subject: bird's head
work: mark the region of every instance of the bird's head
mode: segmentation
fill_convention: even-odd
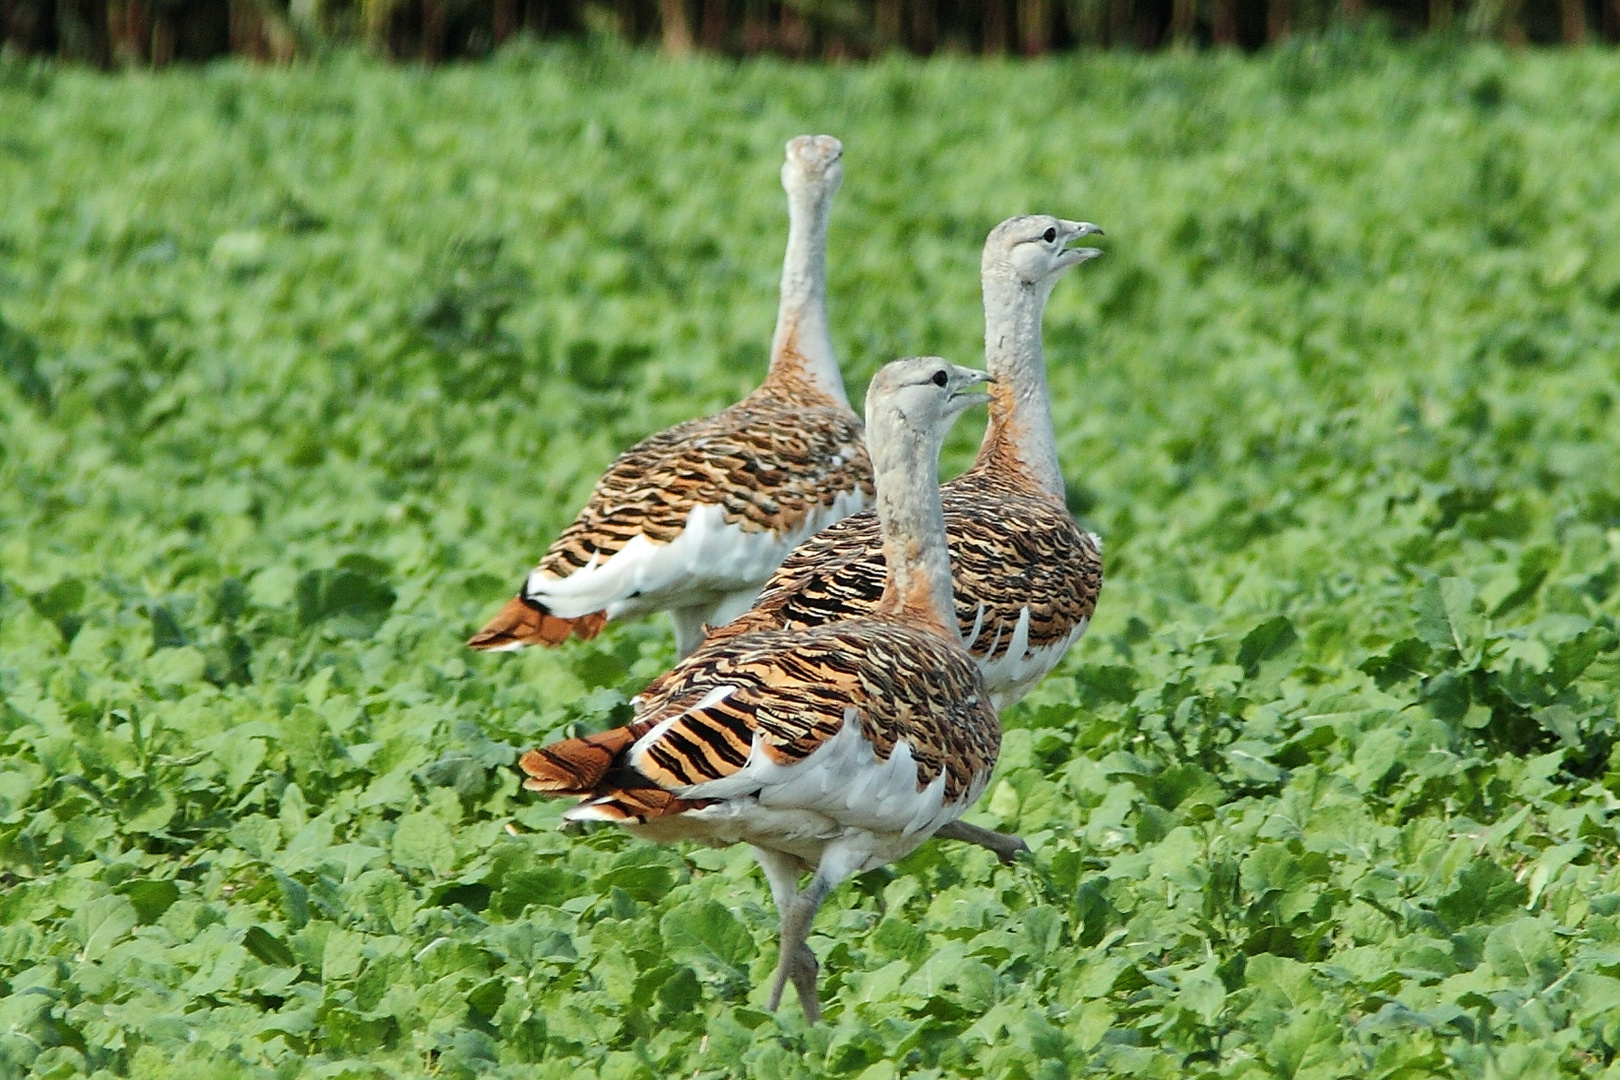
[[[988,395],[975,389],[992,379],[986,372],[954,365],[936,357],[917,357],[893,361],[882,368],[872,380],[866,398],[869,427],[874,429],[896,421],[913,430],[935,434],[942,439],[951,422],[967,408],[990,401]]]
[[[842,144],[837,138],[827,135],[801,135],[790,140],[786,146],[786,158],[781,173],[782,183],[790,197],[808,196],[813,199],[827,199],[838,190],[842,179]]]
[[[1066,220],[1046,215],[1022,215],[1003,221],[990,232],[983,249],[982,270],[986,276],[1003,276],[1023,284],[1034,285],[1053,282],[1070,267],[1100,256],[1103,252],[1098,248],[1069,246],[1072,242],[1089,235],[1102,235],[1103,230],[1092,223]]]

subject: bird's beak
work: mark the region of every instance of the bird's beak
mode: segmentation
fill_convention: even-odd
[[[1059,257],[1059,267],[1064,269],[1101,256],[1104,251],[1091,247],[1066,248]],[[1067,241],[1071,242],[1085,236],[1094,235],[1103,235],[1103,230],[1098,226],[1088,222],[1063,220],[1062,224],[1068,234]]]
[[[1058,259],[1060,267],[1068,267],[1100,257],[1104,254],[1103,250],[1090,247],[1064,249]]]
[[[951,400],[962,408],[966,408],[981,404],[986,404],[991,400],[989,394],[969,389],[973,387],[997,381],[988,372],[974,371],[972,381],[965,384],[953,392]]]

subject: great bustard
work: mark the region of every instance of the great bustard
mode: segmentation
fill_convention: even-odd
[[[710,639],[639,700],[637,717],[625,727],[528,751],[519,762],[530,790],[583,797],[564,817],[621,823],[650,840],[752,845],[781,915],[781,953],[768,1004],[775,1009],[786,982],[793,982],[809,1020],[818,1019],[817,964],[806,942],[814,915],[829,891],[849,876],[899,859],[967,810],[984,789],[997,757],[1001,731],[978,668],[964,651],[952,607],[949,557],[937,483],[937,458],[945,433],[955,416],[987,395],[967,392],[988,377],[931,357],[889,363],[874,379],[867,395],[868,432],[887,570],[880,599],[861,617],[800,630],[773,630]]]
[[[988,428],[972,468],[944,485],[943,503],[953,562],[956,607],[965,645],[980,665],[998,709],[1018,701],[1061,660],[1089,623],[1103,580],[1098,539],[1078,527],[1066,508],[1064,479],[1057,458],[1042,346],[1041,321],[1050,290],[1068,268],[1102,254],[1095,248],[1067,246],[1076,239],[1101,232],[1095,225],[1043,216],[1019,216],[1001,223],[987,236],[981,263],[986,329],[986,366],[995,379]],[[726,629],[739,634],[763,627],[806,627],[871,611],[882,592],[884,571],[878,522],[869,511],[846,519],[802,543],[771,577],[755,606]]]
[[[552,544],[516,595],[467,643],[475,649],[504,650],[594,636],[608,619],[671,611],[679,655],[689,654],[702,639],[704,624],[721,625],[747,608],[770,573],[797,544],[822,528],[869,504],[872,494],[870,463],[863,446],[861,421],[849,408],[828,327],[826,308],[826,238],[832,201],[842,179],[841,143],[830,136],[799,136],[788,143],[781,179],[789,198],[790,224],[769,373],[761,386],[738,404],[714,416],[684,423],[645,439],[618,457],[599,480],[586,506]]]
[[[952,557],[956,611],[964,643],[981,668],[998,711],[1019,700],[1060,661],[1089,624],[1103,580],[1098,538],[1079,528],[1067,511],[1064,482],[1057,458],[1042,349],[1041,320],[1050,291],[1066,269],[1102,254],[1097,249],[1067,245],[1101,230],[1094,225],[1044,216],[1019,216],[1003,222],[989,233],[980,264],[985,308],[987,367],[995,378],[988,428],[973,466],[943,487],[943,505]],[[799,546],[771,577],[755,606],[719,634],[746,634],[765,628],[805,628],[871,612],[883,593],[885,564],[878,519],[867,511],[842,520]],[[1007,862],[1028,848],[1018,837],[955,821],[937,835],[986,846]]]

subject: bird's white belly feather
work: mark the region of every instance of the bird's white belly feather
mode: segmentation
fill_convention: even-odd
[[[713,602],[738,593],[755,593],[792,549],[819,530],[866,507],[865,493],[858,488],[839,494],[830,506],[818,508],[797,528],[781,535],[767,530],[749,531],[726,520],[723,506],[708,504],[692,508],[683,529],[671,542],[659,543],[637,534],[609,559],[592,563],[563,578],[537,570],[530,572],[524,594],[541,602],[556,616],[569,619],[605,609],[610,618],[633,617],[668,609]],[[745,603],[732,614],[733,618],[749,605]]]
[[[1030,618],[1029,610],[1025,607],[1014,630],[1013,639],[1005,651],[995,659],[975,657],[991,695],[993,705],[998,712],[1020,700],[1043,678],[1058,665],[1072,646],[1086,631],[1089,619],[1081,619],[1066,638],[1049,646],[1031,647],[1028,641]]]
[[[679,790],[683,798],[720,800],[713,805],[633,828],[636,833],[655,840],[686,839],[717,845],[746,843],[791,854],[814,866],[830,843],[859,838],[859,872],[903,857],[947,823],[961,817],[981,793],[989,776],[977,778],[964,799],[946,801],[944,774],[919,789],[915,759],[907,742],[897,742],[888,759],[880,762],[851,710],[838,734],[800,762],[783,766],[770,760],[757,741],[747,764],[732,775]]]

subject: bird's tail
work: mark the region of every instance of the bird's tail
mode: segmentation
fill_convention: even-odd
[[[518,763],[526,778],[522,784],[525,789],[552,795],[595,795],[623,753],[635,742],[644,729],[640,724],[633,727],[622,727],[588,736],[562,740],[527,752],[521,756]]]
[[[538,602],[519,595],[511,600],[476,634],[467,641],[468,646],[474,649],[500,651],[517,649],[529,645],[558,646],[573,636],[583,640],[597,636],[607,619],[607,611],[599,611],[572,618],[565,618],[553,614]]]
[[[559,741],[524,753],[517,764],[526,776],[522,787],[551,796],[584,796],[584,801],[564,814],[566,820],[620,823],[640,823],[708,805],[709,800],[684,799],[622,767],[622,755],[652,726],[645,721],[589,736]]]
[[[585,801],[565,812],[564,818],[569,821],[598,821],[623,824],[642,823],[710,805],[713,800],[687,799],[659,787],[622,788]]]

